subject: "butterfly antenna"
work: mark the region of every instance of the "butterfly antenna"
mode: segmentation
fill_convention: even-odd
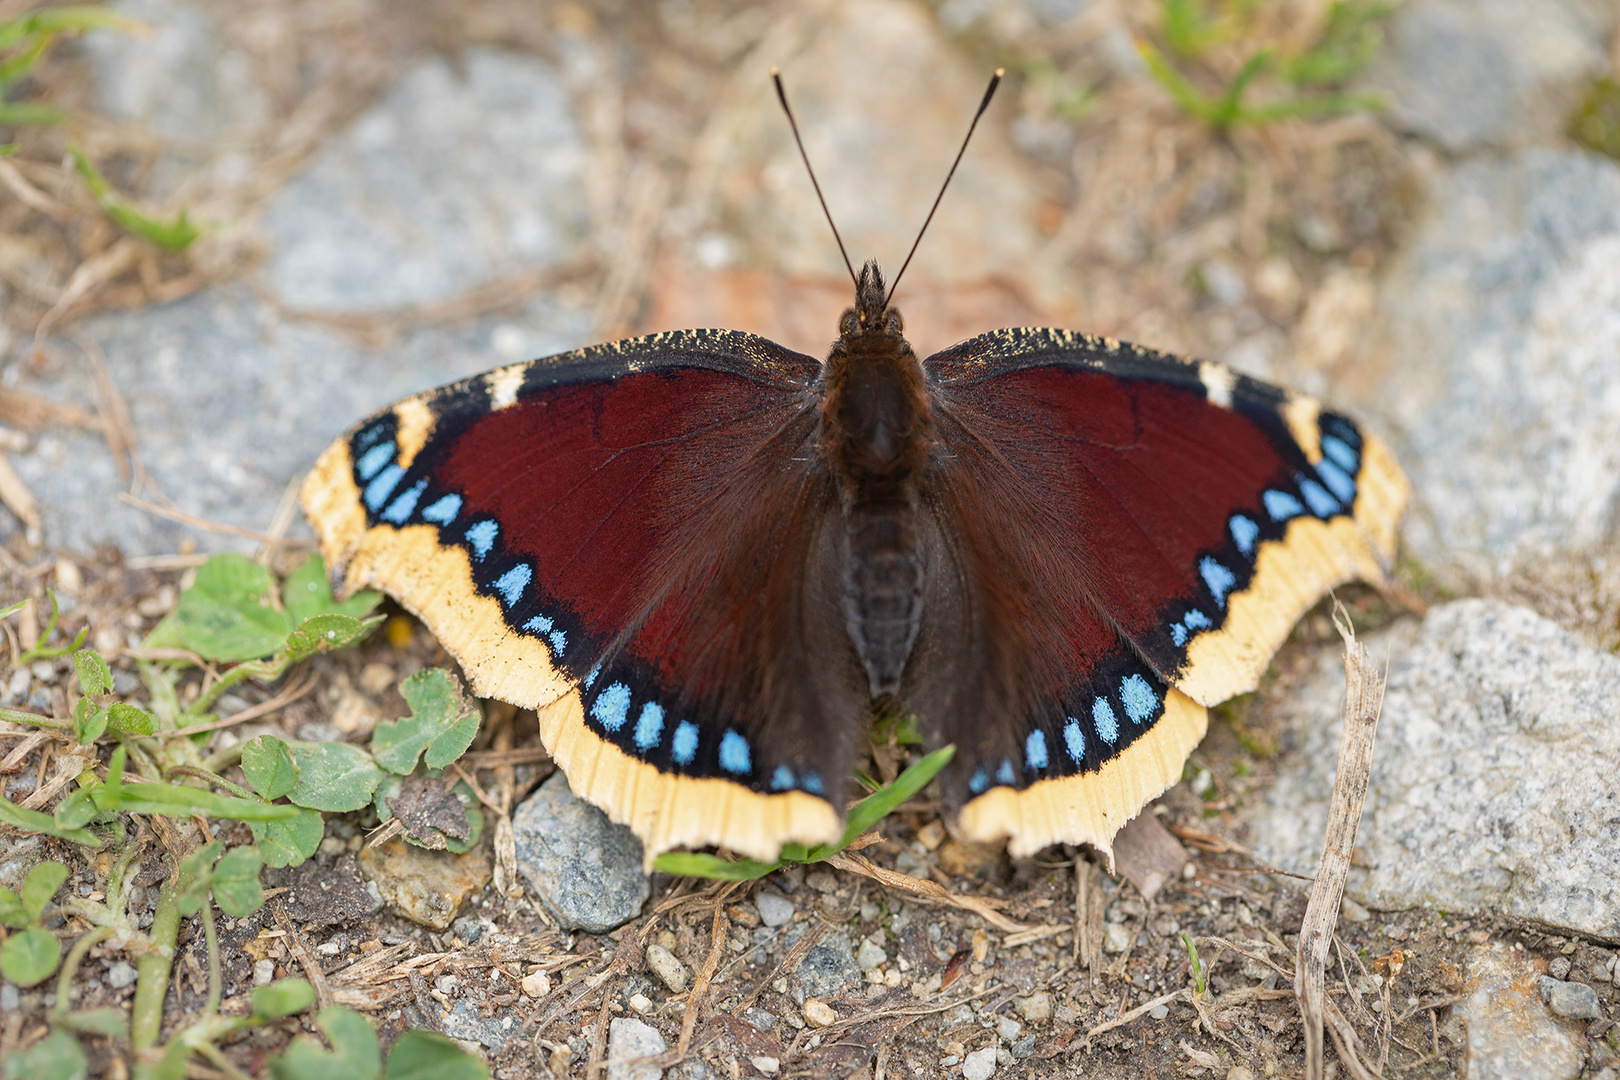
[[[893,280],[885,304],[891,301],[899,282],[909,265],[961,161],[978,123],[986,111],[1005,73],[1005,68],[998,68],[994,73],[955,159],[902,267]]]
[[[852,279],[858,290],[859,281],[829,210],[809,160],[793,114],[787,100],[779,69],[772,67],[770,72],[779,102],[787,118],[799,151],[819,201]]]

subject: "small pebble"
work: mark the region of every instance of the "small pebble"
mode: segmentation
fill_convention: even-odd
[[[792,902],[779,892],[769,889],[761,889],[754,900],[762,921],[767,927],[778,927],[790,922],[796,912]]]
[[[780,1070],[780,1062],[777,1058],[763,1055],[750,1058],[750,1063],[761,1073],[768,1076],[774,1075]]]
[[[1554,979],[1566,980],[1573,965],[1567,956],[1559,956],[1549,961],[1547,974]]]
[[[1022,1029],[1022,1025],[1016,1020],[1003,1016],[996,1019],[996,1031],[1001,1038],[1008,1041],[1016,1039]]]
[[[857,962],[863,970],[870,970],[883,966],[888,960],[887,953],[881,946],[868,939],[862,941],[857,953]]]
[[[992,1046],[968,1053],[964,1058],[962,1064],[962,1074],[966,1080],[988,1080],[995,1072],[997,1064],[996,1048]]]
[[[8,982],[0,985],[0,1011],[13,1014],[20,1006],[20,993],[16,986]]]
[[[778,1018],[775,1014],[757,1007],[750,1007],[744,1014],[744,1019],[761,1032],[768,1032],[776,1026]]]
[[[1163,1020],[1169,1015],[1169,1009],[1167,1005],[1160,1005],[1149,1011],[1150,1017],[1155,1020]]]
[[[48,685],[54,683],[56,679],[56,668],[54,662],[47,660],[38,660],[33,663],[30,669],[35,680]]]
[[[123,960],[113,964],[107,969],[104,979],[108,986],[117,989],[126,988],[134,984],[137,978],[137,972],[134,966]]]
[[[8,694],[13,699],[19,699],[25,696],[29,689],[32,677],[30,672],[25,668],[18,668],[13,672],[8,684]]]
[[[1588,1020],[1599,1019],[1602,1014],[1595,988],[1585,984],[1561,981],[1543,976],[1540,980],[1541,996],[1555,1014],[1571,1019]]]
[[[832,873],[825,871],[815,871],[807,875],[806,882],[811,888],[820,893],[825,894],[833,893],[837,888],[837,879]]]
[[[1127,927],[1119,923],[1108,923],[1105,927],[1104,940],[1103,944],[1106,952],[1113,953],[1123,953],[1130,947],[1132,940],[1132,934]]]
[[[1052,996],[1046,991],[1038,991],[1026,997],[1015,1000],[1015,1007],[1021,1016],[1031,1024],[1043,1023],[1050,1019],[1052,1014]]]
[[[616,1062],[608,1067],[608,1080],[658,1080],[663,1071],[655,1062],[642,1061],[631,1064],[627,1059],[658,1057],[668,1049],[667,1044],[657,1029],[638,1019],[627,1017],[614,1017],[609,1023],[608,1058]]]
[[[1012,1057],[1016,1060],[1023,1060],[1033,1055],[1037,1040],[1033,1033],[1025,1036],[1012,1044],[1011,1049]]]
[[[1230,1069],[1226,1076],[1226,1080],[1256,1080],[1255,1074],[1248,1068],[1242,1065],[1238,1065]]]
[[[628,1003],[635,1012],[644,1015],[653,1009],[653,1002],[643,994],[637,993],[631,996]]]
[[[996,1049],[996,1060],[999,1065],[1010,1065],[1014,1060],[1010,1049],[1004,1046],[998,1046]]]
[[[686,966],[664,946],[655,943],[648,946],[645,953],[647,965],[672,993],[683,993],[690,984],[690,973]]]
[[[919,829],[917,833],[917,840],[929,851],[934,851],[940,846],[946,835],[943,825],[936,819]]]
[[[1363,923],[1368,921],[1371,917],[1369,910],[1349,897],[1342,897],[1340,915],[1345,921],[1353,923]]]
[[[482,921],[476,917],[468,915],[457,918],[452,924],[451,929],[456,936],[469,945],[477,942],[483,934],[484,928]]]
[[[436,989],[445,994],[448,995],[453,993],[458,983],[457,977],[452,974],[446,974],[436,978],[434,984]]]
[[[550,992],[551,986],[550,980],[547,973],[536,971],[525,976],[521,982],[521,991],[532,1000],[538,1000]]]
[[[826,1027],[837,1021],[837,1015],[832,1008],[820,999],[812,998],[806,1000],[803,1006],[804,1019],[814,1027]]]
[[[275,967],[274,961],[267,959],[255,961],[253,968],[253,983],[257,986],[267,985],[274,979]]]
[[[380,662],[367,663],[362,669],[359,680],[363,690],[373,696],[379,695],[391,688],[395,680],[394,670],[387,664]]]

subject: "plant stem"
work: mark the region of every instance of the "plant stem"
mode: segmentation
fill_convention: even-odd
[[[205,1017],[216,1015],[220,1003],[222,986],[222,970],[217,938],[211,895],[204,897],[201,913],[205,929],[209,977],[208,994],[204,1012]]]
[[[194,1047],[194,1051],[207,1059],[231,1080],[254,1080],[251,1076],[241,1070],[231,1063],[220,1050],[211,1043],[202,1043]]]
[[[69,1013],[69,997],[72,979],[84,957],[92,946],[114,934],[114,926],[104,925],[93,928],[78,939],[66,955],[58,976],[55,1003],[50,1011],[53,1019]]]
[[[185,716],[189,718],[200,717],[228,689],[251,678],[258,678],[273,682],[285,671],[288,662],[271,660],[243,662],[228,670],[215,681],[214,685],[199,695],[185,711]]]
[[[57,719],[21,710],[7,709],[0,709],[0,720],[16,723],[25,724],[46,729],[60,731],[71,731],[74,724],[70,721]]]
[[[204,767],[217,773],[240,763],[245,742],[237,742],[216,752],[203,760]]]
[[[193,876],[182,870],[163,885],[150,931],[150,950],[137,959],[137,985],[132,1008],[131,1028],[132,1044],[136,1050],[146,1049],[156,1045],[161,1034],[163,1006],[173,964],[180,920],[179,896],[191,883]]]
[[[248,789],[227,780],[216,772],[203,767],[184,765],[177,765],[168,769],[168,775],[183,775],[197,777],[226,790],[238,798],[257,799],[257,795]]]

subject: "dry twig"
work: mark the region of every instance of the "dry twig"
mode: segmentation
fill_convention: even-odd
[[[1310,894],[1298,944],[1295,968],[1295,987],[1306,1034],[1306,1076],[1311,1080],[1321,1080],[1325,1070],[1323,1034],[1324,1017],[1332,1021],[1335,1042],[1348,1069],[1360,1078],[1362,1065],[1355,1053],[1356,1041],[1354,1030],[1325,996],[1325,968],[1370,774],[1374,736],[1382,700],[1383,680],[1371,663],[1365,648],[1357,640],[1342,607],[1335,612],[1335,621],[1346,647],[1346,698],[1343,729],[1322,859]]]

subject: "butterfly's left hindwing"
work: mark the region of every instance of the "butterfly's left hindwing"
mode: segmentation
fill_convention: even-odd
[[[966,517],[997,523],[993,556],[964,555],[958,561],[986,598],[980,606],[994,622],[999,606],[1023,613],[996,627],[1022,626],[1022,650],[996,661],[1009,683],[1001,696],[1021,712],[979,757],[962,758],[971,786],[963,823],[974,836],[1013,835],[1015,850],[1029,852],[1055,840],[1106,843],[1124,819],[1174,781],[1205,724],[1202,708],[1253,688],[1292,626],[1328,589],[1350,579],[1382,581],[1394,554],[1395,527],[1408,495],[1407,482],[1382,444],[1348,418],[1214,364],[1187,361],[1111,341],[1051,330],[1013,330],[984,335],[926,360],[942,445],[933,485],[961,502],[944,532]],[[1100,760],[1063,758],[1064,731],[1103,753]],[[1111,808],[1100,833],[1087,823],[1101,804]]]
[[[769,859],[784,841],[823,842],[838,834],[837,796],[866,706],[844,636],[824,625],[839,580],[826,528],[835,504],[805,447],[815,428],[817,362],[749,335],[715,331],[657,335],[506,368],[403,402],[365,421],[323,455],[304,487],[303,503],[329,561],[347,587],[379,586],[417,614],[460,662],[476,692],[538,710],[545,744],[577,792],[634,827],[651,855],[670,846],[718,843]],[[783,654],[808,660],[782,673]]]

